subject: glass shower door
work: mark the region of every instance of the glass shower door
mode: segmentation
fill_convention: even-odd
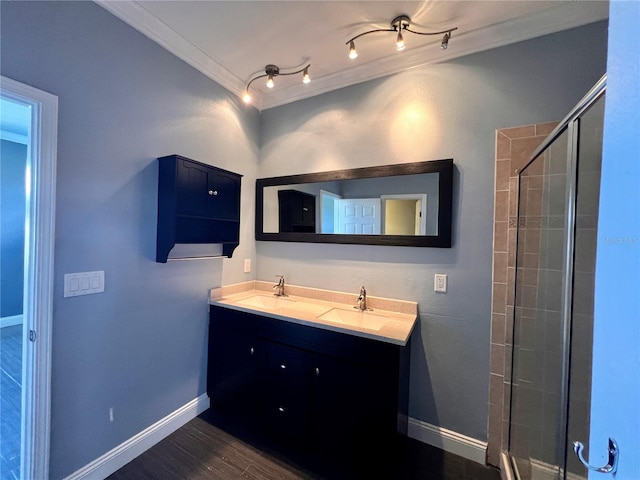
[[[566,459],[567,478],[574,480],[587,477],[587,472],[572,450],[573,441],[579,441],[588,446],[589,442],[594,311],[595,271],[598,215],[602,154],[605,98],[603,94],[579,119],[579,132],[577,140],[578,159],[576,189],[576,208],[574,238],[573,275],[571,321],[569,378]]]
[[[567,274],[566,259],[569,254],[567,250],[568,189],[567,174],[569,133],[566,129],[548,148],[522,171],[519,180],[519,193],[514,314],[512,385],[511,394],[510,453],[516,475],[521,479],[559,479],[564,457],[564,431],[562,410],[564,325],[563,315],[566,299],[563,293],[563,280]]]
[[[604,109],[603,87],[570,118],[537,157],[520,172],[516,257],[509,441],[509,452],[514,473],[519,480],[550,480],[586,478],[586,470],[572,453],[572,442],[577,441],[588,444],[591,380],[595,267]]]

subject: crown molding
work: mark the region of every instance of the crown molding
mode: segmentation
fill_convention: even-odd
[[[608,2],[600,1],[559,3],[541,11],[471,31],[455,32],[447,50],[443,52],[437,43],[433,43],[365,63],[359,62],[356,66],[340,72],[315,78],[310,84],[293,84],[262,95],[256,94],[251,105],[259,110],[264,110],[318,95],[341,88],[397,73],[420,66],[448,61],[464,56],[550,34],[602,20],[608,18]],[[132,1],[125,2],[93,0],[99,5],[234,94],[242,97],[246,84],[217,61],[153,15],[136,2]]]

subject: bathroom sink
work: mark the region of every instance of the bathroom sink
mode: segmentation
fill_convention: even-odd
[[[234,302],[239,305],[256,308],[271,310],[275,310],[295,303],[295,302],[284,297],[257,295],[249,297]]]
[[[390,320],[390,318],[385,316],[375,314],[368,311],[362,311],[358,309],[352,309],[352,310],[337,308],[333,308],[317,318],[328,322],[362,328],[370,330],[378,330]]]
[[[269,311],[287,316],[299,316],[299,315],[316,317],[326,312],[331,308],[325,305],[308,302],[294,300],[286,297],[282,297],[263,295],[256,295],[233,302],[237,305]]]
[[[280,308],[280,312],[284,315],[291,315],[295,316],[297,314],[310,315],[316,317],[328,311],[331,307],[319,304],[304,302],[294,301],[284,305]]]

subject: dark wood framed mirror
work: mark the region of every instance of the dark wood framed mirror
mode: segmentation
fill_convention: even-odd
[[[450,248],[451,242],[453,175],[453,159],[438,160],[258,179],[256,183],[256,240],[265,241],[410,246]]]

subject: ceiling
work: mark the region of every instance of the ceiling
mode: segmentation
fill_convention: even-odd
[[[275,64],[284,72],[299,70],[310,62],[311,84],[301,84],[302,75],[277,77],[275,89],[267,89],[262,79],[251,84],[252,103],[256,108],[266,109],[421,65],[446,61],[462,56],[591,23],[608,17],[608,2],[585,0],[559,1],[495,0],[353,1],[273,1],[269,0],[249,1],[188,0],[172,1],[94,1],[235,94],[242,96],[250,79],[264,72],[266,64]],[[356,43],[359,55],[355,60],[349,59],[346,42],[356,35],[375,28],[390,28],[391,20],[402,13],[411,17],[411,29],[422,32],[439,31],[457,27],[446,50],[440,49],[441,35],[421,36],[408,33],[404,35],[407,47],[401,53],[395,50],[395,33],[381,32],[361,37]]]

